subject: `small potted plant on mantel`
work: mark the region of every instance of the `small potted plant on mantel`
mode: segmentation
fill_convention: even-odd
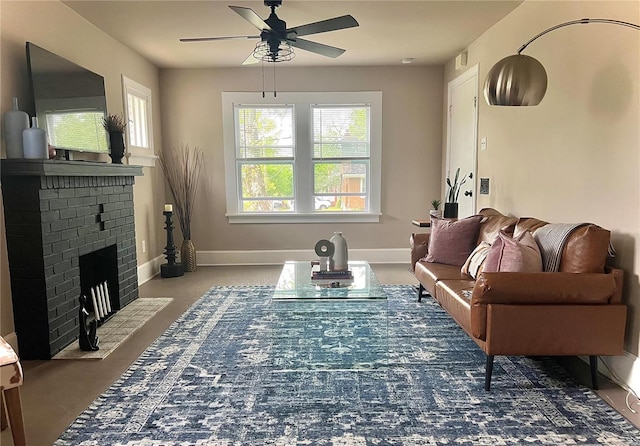
[[[110,156],[113,164],[122,164],[122,159],[125,152],[124,137],[124,133],[126,125],[126,122],[122,115],[116,115],[109,115],[103,118],[103,126],[109,135],[110,147]]]
[[[442,217],[442,213],[440,209],[441,201],[442,200],[435,199],[431,201],[432,210],[431,208],[430,212],[430,216],[437,218],[441,218]]]

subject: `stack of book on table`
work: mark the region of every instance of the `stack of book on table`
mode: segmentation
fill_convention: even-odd
[[[349,269],[344,271],[312,271],[312,280],[352,280],[353,278],[352,272]]]

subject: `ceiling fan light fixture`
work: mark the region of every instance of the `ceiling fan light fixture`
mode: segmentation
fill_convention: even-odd
[[[296,57],[292,47],[285,41],[280,41],[276,46],[267,41],[262,41],[257,43],[252,54],[255,58],[264,62],[272,62],[272,63],[289,61]]]

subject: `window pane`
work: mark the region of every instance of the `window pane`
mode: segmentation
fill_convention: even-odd
[[[293,164],[242,164],[240,169],[241,173],[242,187],[242,199],[253,198],[293,198]]]
[[[369,166],[368,161],[345,161],[343,162],[314,162],[314,190],[315,210],[346,211],[368,211],[366,197]],[[324,208],[319,206],[320,200],[332,203]]]
[[[261,200],[242,200],[242,211],[247,212],[290,212],[294,210],[294,200],[284,200],[265,199]]]
[[[313,107],[313,114],[313,158],[337,158],[344,157],[351,158],[370,157],[370,107],[366,106],[355,107],[351,106],[334,106],[330,107]]]
[[[366,210],[366,196],[362,195],[356,196],[351,196],[342,196],[338,203],[339,209],[343,211],[357,212]]]
[[[149,148],[148,125],[149,127],[147,113],[148,101],[144,98],[128,92],[127,97],[128,116],[129,120],[128,125],[130,145],[138,147]]]
[[[283,157],[292,158],[294,154],[294,130],[293,107],[236,107],[236,114],[237,125],[236,146],[238,158],[248,159],[257,158],[279,158]]]

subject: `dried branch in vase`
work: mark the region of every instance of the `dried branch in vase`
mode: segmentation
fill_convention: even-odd
[[[203,163],[203,155],[202,150],[198,147],[191,148],[187,145],[182,144],[178,147],[172,147],[171,149],[161,148],[157,155],[174,200],[176,213],[184,239],[191,240],[191,220],[194,202],[198,186],[198,179]]]

